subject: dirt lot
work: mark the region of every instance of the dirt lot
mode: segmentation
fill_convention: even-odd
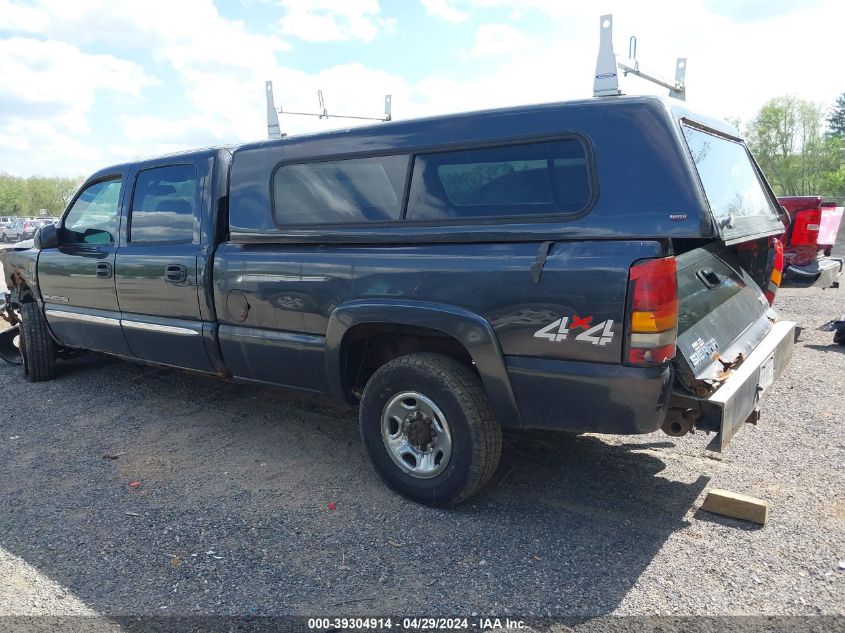
[[[722,457],[707,452],[703,433],[676,439],[659,434],[641,437],[571,436],[532,433],[508,435],[501,467],[485,492],[454,511],[432,510],[406,501],[385,489],[368,463],[358,437],[355,412],[316,398],[90,356],[63,365],[58,380],[44,384],[25,383],[18,366],[0,365],[0,396],[8,412],[0,421],[0,614],[97,613],[106,615],[279,614],[544,614],[590,616],[606,614],[845,614],[845,349],[831,346],[832,335],[816,328],[845,312],[845,290],[781,290],[777,304],[783,317],[797,320],[805,329],[787,374],[768,392],[760,425],[744,429]],[[764,529],[697,510],[710,486],[767,498],[771,502],[770,522]]]

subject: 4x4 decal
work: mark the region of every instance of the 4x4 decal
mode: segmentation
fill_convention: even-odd
[[[602,346],[611,342],[614,335],[612,328],[614,321],[610,319],[591,326],[593,316],[581,317],[575,314],[571,317],[565,316],[536,331],[533,336],[537,338],[544,338],[554,342],[566,340],[573,331],[580,328],[584,330],[573,339],[577,341],[587,342]]]

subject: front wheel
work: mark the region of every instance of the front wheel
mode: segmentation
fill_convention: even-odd
[[[457,504],[479,491],[492,476],[498,464],[502,445],[501,429],[477,375],[452,357],[431,353],[416,353],[396,358],[379,368],[368,381],[362,397],[360,412],[360,426],[363,443],[380,476],[394,490],[416,501],[433,506],[448,506]]]
[[[49,333],[46,321],[36,302],[28,302],[21,305],[21,320],[19,346],[23,362],[25,378],[31,382],[39,382],[51,380],[55,377],[55,364],[56,354],[55,345]]]

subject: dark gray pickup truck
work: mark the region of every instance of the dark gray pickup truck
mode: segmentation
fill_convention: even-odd
[[[771,307],[782,267],[780,206],[735,128],[656,98],[608,98],[461,114],[186,153],[106,168],[83,184],[58,226],[41,228],[32,247],[2,254],[9,293],[5,313],[21,326],[20,347],[28,380],[47,380],[56,376],[56,359],[83,349],[245,381],[297,388],[359,404],[363,443],[386,484],[417,501],[435,505],[454,505],[475,492],[492,476],[499,459],[502,427],[627,434],[664,431],[679,436],[694,428],[715,432],[714,446],[721,449],[743,423],[756,415],[758,401],[788,363],[793,347],[793,323],[778,321]]]

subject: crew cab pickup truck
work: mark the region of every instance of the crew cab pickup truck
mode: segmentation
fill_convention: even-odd
[[[70,203],[59,226],[41,228],[32,247],[4,252],[9,319],[20,320],[24,374],[32,381],[54,378],[57,358],[77,348],[244,381],[300,389],[359,404],[362,441],[383,481],[406,496],[431,505],[454,505],[479,490],[498,467],[502,427],[623,434],[664,431],[679,436],[694,428],[715,432],[714,447],[722,449],[745,421],[754,420],[759,400],[783,371],[792,354],[794,323],[779,321],[771,308],[782,267],[780,206],[742,140],[731,125],[650,96],[605,98],[453,115],[192,152],[110,167],[91,176]]]

